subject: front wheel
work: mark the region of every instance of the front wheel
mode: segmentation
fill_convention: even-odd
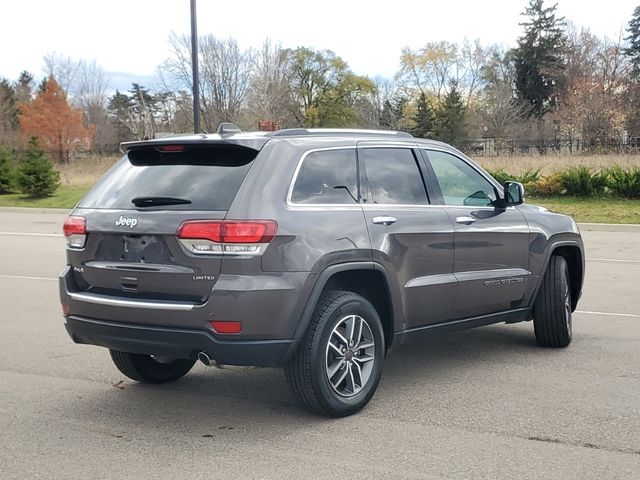
[[[572,338],[572,307],[568,266],[564,257],[554,255],[551,258],[534,306],[534,327],[536,339],[539,346],[546,347],[560,348],[568,346]]]
[[[343,417],[357,412],[367,404],[375,392],[380,379],[385,348],[382,325],[379,315],[371,303],[361,296],[352,292],[340,291],[327,291],[322,294],[315,309],[309,329],[298,350],[285,370],[287,381],[301,405],[311,412],[330,417]]]
[[[157,384],[166,383],[177,380],[187,374],[195,364],[195,360],[181,359],[169,359],[147,355],[124,352],[110,349],[110,354],[113,362],[119,371],[129,378],[136,381]]]

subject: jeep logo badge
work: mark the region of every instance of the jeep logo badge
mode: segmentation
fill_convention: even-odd
[[[128,218],[121,215],[115,222],[116,227],[117,226],[124,226],[128,227],[132,229],[138,224],[138,219],[136,218]]]

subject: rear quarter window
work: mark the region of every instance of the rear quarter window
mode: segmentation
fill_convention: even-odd
[[[131,200],[137,197],[169,197],[186,199],[192,203],[180,205],[165,205],[160,208],[167,210],[193,210],[224,211],[228,210],[258,151],[249,148],[232,145],[213,145],[211,146],[186,146],[182,152],[160,152],[153,147],[146,147],[132,151],[107,172],[79,204],[80,208],[107,209],[136,209]]]
[[[311,152],[304,158],[293,187],[291,201],[295,203],[306,204],[348,204],[357,203],[358,194],[357,189],[357,173],[355,149],[336,149]]]

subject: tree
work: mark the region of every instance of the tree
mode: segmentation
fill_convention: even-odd
[[[500,139],[512,138],[526,114],[524,109],[515,92],[515,71],[513,59],[513,52],[507,51],[500,47],[495,46],[490,49],[487,60],[482,70],[482,88],[479,95],[477,113],[479,123],[484,136]]]
[[[449,89],[449,91],[440,107],[437,111],[434,123],[434,138],[461,148],[465,139],[465,106],[455,83]]]
[[[363,97],[375,91],[375,87],[372,81],[367,78],[353,74],[344,60],[328,50],[316,51],[302,47],[295,50],[287,50],[289,76],[293,105],[293,113],[299,125],[305,127],[345,127],[357,125],[358,113],[355,106]]]
[[[242,50],[234,39],[219,39],[211,35],[199,37],[200,104],[201,102],[203,128],[208,131],[215,131],[220,122],[238,122],[250,82],[253,54],[252,50]],[[166,89],[191,91],[192,87],[191,44],[189,36],[172,34],[169,39],[171,54],[159,69]]]
[[[288,78],[287,53],[278,43],[274,45],[267,39],[261,49],[252,58],[253,63],[250,84],[247,94],[247,112],[250,118],[250,123],[255,126],[260,120],[270,120],[275,121],[283,128],[295,125],[295,120],[292,115],[291,98]]]
[[[156,133],[156,117],[158,113],[158,97],[150,93],[148,89],[136,83],[132,83],[132,88],[127,93],[122,93],[116,90],[109,103],[109,111],[115,123],[119,126],[118,135],[119,139],[132,139],[141,140],[154,138]]]
[[[481,70],[484,63],[485,53],[478,40],[472,44],[466,39],[461,47],[457,44],[445,41],[435,42],[430,42],[418,50],[412,50],[407,47],[403,49],[400,59],[401,67],[396,76],[397,80],[408,93],[416,98],[420,93],[431,94],[437,103],[441,102],[448,93],[452,85],[456,85],[459,93],[464,93],[465,99],[465,106],[467,106],[480,86]]]
[[[524,13],[528,20],[520,24],[524,27],[524,35],[518,39],[518,45],[514,52],[516,75],[515,83],[518,94],[523,103],[529,106],[529,114],[541,121],[543,117],[557,102],[557,94],[562,88],[563,81],[565,38],[563,29],[565,25],[564,18],[556,18],[557,3],[550,7],[544,7],[544,0],[530,0],[529,4]]]
[[[15,87],[15,94],[18,102],[23,103],[28,103],[32,101],[34,86],[34,78],[32,74],[26,71],[22,71],[19,76],[18,80]]]
[[[0,194],[2,194],[10,192],[12,188],[14,179],[14,172],[13,159],[9,151],[5,148],[0,146]]]
[[[5,79],[0,79],[0,145],[12,145],[14,142],[19,123],[18,122],[18,113],[17,100],[14,87]]]
[[[566,86],[561,96],[562,102],[555,110],[553,114],[554,121],[558,124],[560,133],[571,142],[577,138],[581,140],[585,148],[598,148],[606,145],[611,141],[619,141],[623,135],[627,105],[632,104],[631,111],[637,110],[636,105],[628,101],[627,69],[625,64],[621,38],[615,41],[608,38],[600,39],[584,28],[579,31],[571,25],[568,29],[567,42]]]
[[[413,136],[421,138],[428,138],[432,136],[434,130],[435,112],[429,100],[425,94],[421,93],[416,106],[416,113],[414,117],[415,124],[414,128],[410,132]]]
[[[45,155],[38,142],[37,137],[30,137],[24,158],[21,161],[18,168],[16,179],[17,184],[21,192],[29,196],[39,198],[49,196],[55,192],[59,185],[59,172],[55,170],[52,163]]]
[[[632,17],[627,26],[626,30],[628,34],[625,40],[628,46],[624,49],[624,53],[628,58],[631,64],[631,76],[636,81],[640,81],[640,6],[637,6],[634,11]]]
[[[81,111],[74,109],[68,104],[66,96],[54,78],[48,78],[45,83],[43,91],[39,93],[35,100],[29,104],[21,104],[19,118],[21,131],[25,137],[29,138],[35,136],[40,140],[45,151],[55,153],[59,161],[69,161],[72,153],[81,149],[90,148],[94,132],[94,126],[85,127],[83,123],[83,116]]]

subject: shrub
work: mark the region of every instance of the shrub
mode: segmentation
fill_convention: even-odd
[[[505,170],[501,169],[497,169],[499,170],[489,171],[487,172],[497,181],[501,184],[505,184],[503,183],[510,180],[513,180],[513,176],[508,173]]]
[[[15,176],[14,168],[13,163],[13,159],[9,151],[1,147],[0,148],[0,194],[9,193],[12,189]]]
[[[32,137],[29,141],[25,156],[21,161],[19,165],[16,179],[20,192],[32,197],[39,198],[49,196],[57,189],[60,183],[59,179],[60,175],[54,168],[53,164],[44,154],[39,145],[36,137]]]
[[[602,194],[607,184],[607,176],[601,173],[584,166],[572,167],[560,173],[560,178],[567,195],[574,196],[592,196]]]
[[[560,195],[566,192],[562,181],[561,174],[556,173],[545,177],[540,177],[537,181],[528,183],[526,187],[526,192],[534,196],[546,197],[547,196],[555,196]]]
[[[525,172],[519,175],[512,177],[513,180],[521,183],[525,185],[537,182],[541,178],[540,176],[541,168],[535,169],[531,168],[526,170]]]
[[[608,189],[615,195],[630,198],[640,198],[640,167],[632,167],[626,170],[619,166],[615,165],[606,171],[602,172],[606,179]]]

